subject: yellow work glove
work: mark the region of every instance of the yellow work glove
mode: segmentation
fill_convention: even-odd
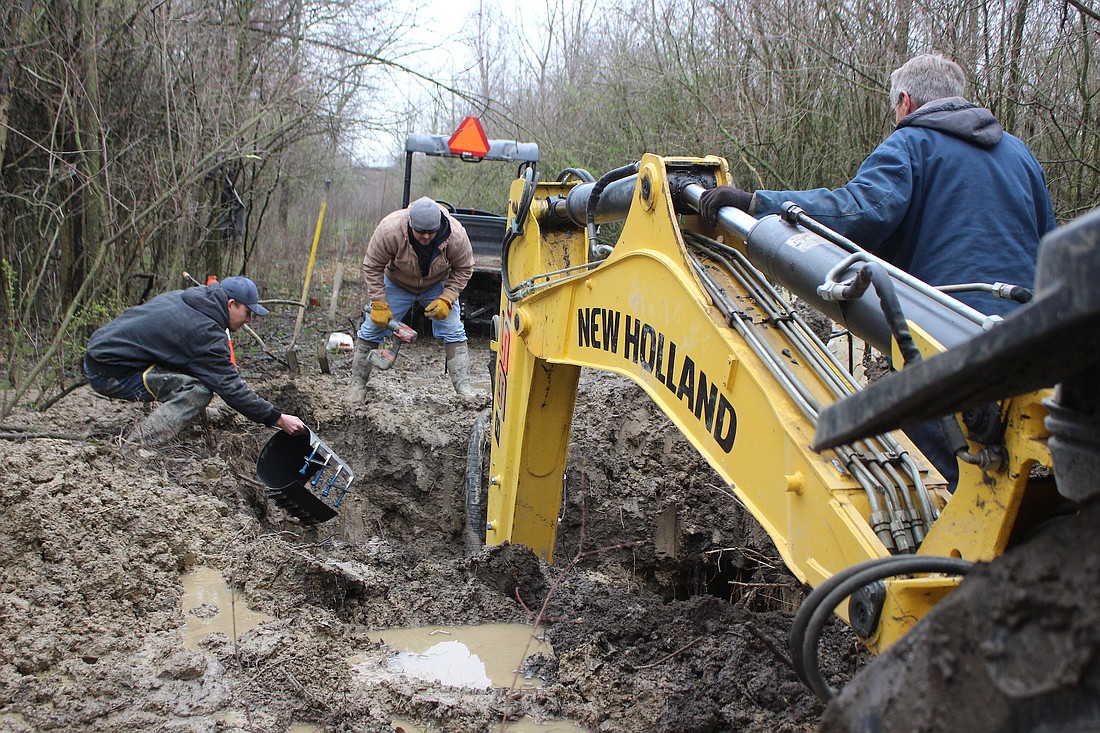
[[[393,314],[386,301],[382,300],[371,302],[370,320],[376,325],[383,328],[388,327],[389,322],[393,319]]]
[[[442,320],[447,318],[452,305],[442,298],[437,298],[429,304],[425,310],[425,315],[430,318],[436,320]]]

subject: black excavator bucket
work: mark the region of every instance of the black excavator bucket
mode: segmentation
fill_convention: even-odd
[[[354,472],[311,429],[308,434],[290,435],[281,431],[274,434],[263,447],[257,461],[257,475],[267,488],[266,496],[305,525],[322,523],[336,517],[338,508],[354,479]]]

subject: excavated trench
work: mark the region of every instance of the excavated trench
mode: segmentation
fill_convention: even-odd
[[[801,591],[786,572],[770,541],[709,467],[639,388],[617,375],[585,373],[577,401],[555,555],[561,565],[583,552],[600,560],[596,564],[665,599],[680,601],[705,594],[733,602],[759,595],[776,610],[793,610]],[[319,407],[300,381],[286,383],[275,399],[303,416],[316,415],[319,436],[353,467],[357,479],[339,518],[314,531],[336,532],[341,540],[355,545],[379,538],[443,558],[460,559],[468,554],[468,469],[471,449],[481,470],[480,486],[472,490],[484,494],[489,461],[487,440],[470,444],[477,417],[488,417],[488,399],[463,403],[453,396],[432,343],[407,348],[397,369],[374,374],[369,404],[330,421],[324,418],[331,405]],[[487,375],[474,381],[486,394],[490,388]],[[476,342],[476,354],[488,349],[484,342]],[[258,512],[269,513],[273,508],[257,503]]]
[[[782,650],[789,621],[802,597],[802,588],[786,569],[766,534],[641,389],[617,375],[584,372],[576,405],[555,556],[557,566],[548,568],[523,547],[485,550],[468,559],[467,504],[471,429],[488,408],[488,401],[464,404],[455,398],[442,372],[442,357],[431,343],[420,343],[403,353],[399,368],[373,376],[369,404],[349,413],[326,404],[315,416],[323,438],[356,470],[356,486],[338,521],[310,532],[333,532],[350,547],[382,541],[420,557],[470,570],[481,582],[512,601],[518,596],[524,617],[545,603],[549,637],[561,654],[583,653],[586,671],[602,655],[629,657],[618,672],[627,675],[687,646],[704,646],[706,656],[730,644],[754,655],[753,668],[764,668],[784,701],[781,716],[767,730],[780,730],[788,715],[804,722],[819,706],[785,666]],[[835,674],[850,675],[859,664],[855,645],[846,629],[834,628],[823,652]],[[733,662],[719,657],[702,666],[688,655],[686,670],[713,665],[714,686],[697,697],[710,699]],[[314,406],[300,383],[288,384],[280,399]],[[635,613],[645,608],[639,628],[622,625],[625,608]],[[679,723],[668,729],[709,730],[718,723]],[[350,605],[365,604],[361,592],[340,589]],[[484,341],[474,343],[475,361],[489,352]],[[561,682],[559,665],[551,661],[549,679]],[[476,385],[489,393],[487,369]],[[488,453],[481,455],[481,471],[487,471]]]

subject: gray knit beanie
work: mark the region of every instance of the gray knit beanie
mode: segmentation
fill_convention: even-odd
[[[412,203],[409,207],[409,223],[414,230],[425,232],[433,232],[438,230],[441,224],[442,210],[436,202],[427,197],[422,197]]]

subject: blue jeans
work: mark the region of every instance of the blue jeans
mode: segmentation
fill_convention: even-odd
[[[94,391],[107,397],[132,401],[152,402],[157,398],[147,389],[144,380],[145,373],[151,368],[141,371],[136,371],[121,378],[109,377],[90,371],[86,363],[83,367],[84,373]]]
[[[395,283],[388,276],[384,278],[386,300],[396,320],[401,321],[413,306],[425,307],[443,294],[444,282],[440,282],[420,293],[412,293]],[[460,315],[460,303],[456,300],[446,318],[441,320],[431,320],[434,337],[442,340],[446,343],[456,343],[468,341]],[[375,325],[370,319],[371,308],[368,304],[365,313],[365,319],[357,334],[360,339],[371,342],[380,342],[382,338],[391,334],[389,329]]]

